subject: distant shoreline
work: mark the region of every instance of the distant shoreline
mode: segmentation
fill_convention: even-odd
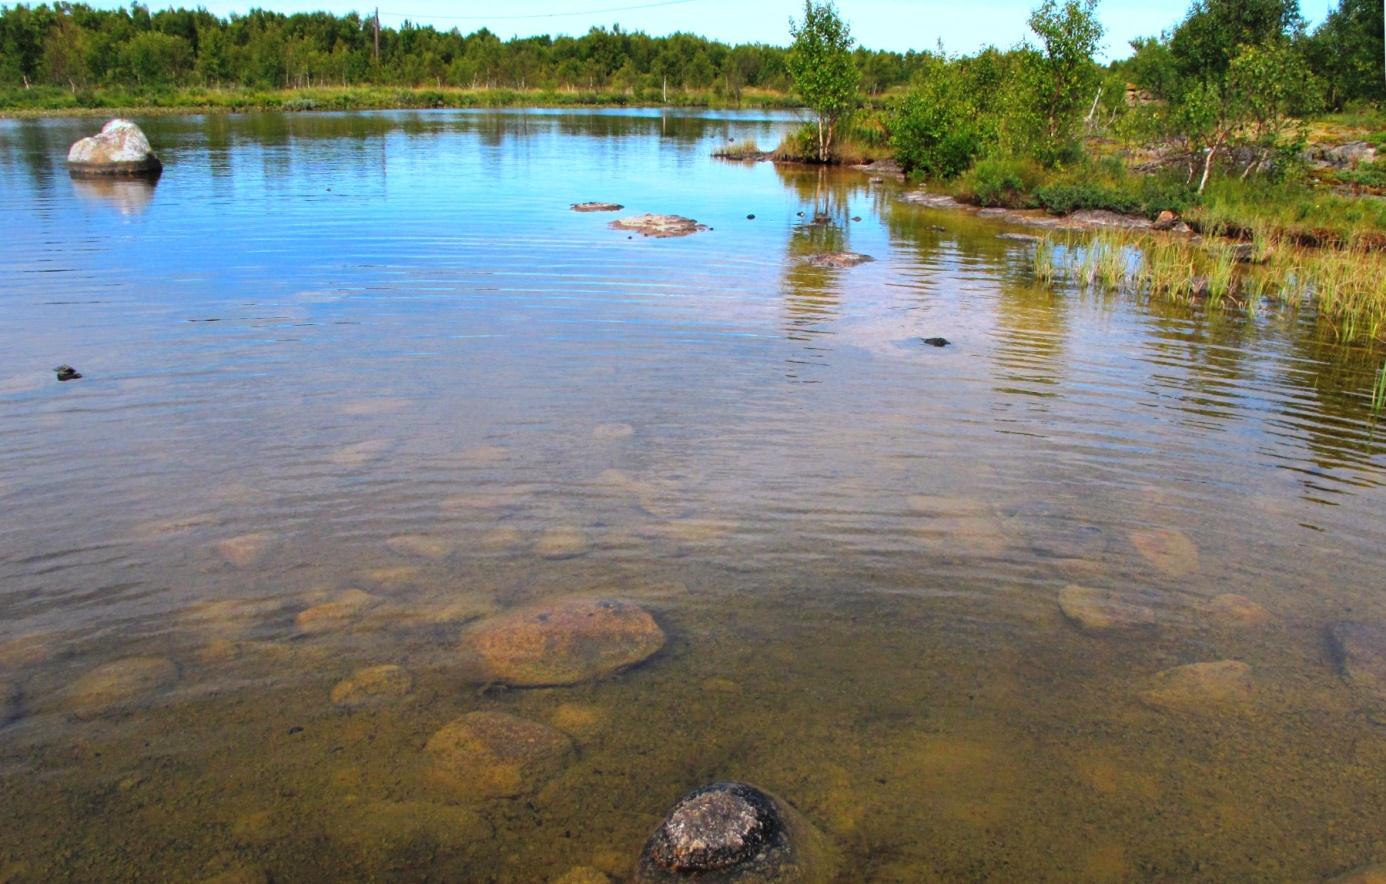
[[[746,91],[738,99],[713,92],[680,92],[662,100],[661,93],[542,90],[369,87],[321,87],[279,90],[187,88],[142,92],[119,89],[103,89],[75,93],[55,87],[0,90],[0,118],[24,118],[102,116],[121,113],[160,114],[264,112],[311,112],[369,110],[473,109],[529,107],[552,108],[584,108],[651,107],[726,110],[795,110],[801,105],[790,93]]]

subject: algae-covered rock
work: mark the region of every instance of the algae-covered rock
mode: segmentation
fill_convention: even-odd
[[[562,559],[578,557],[588,552],[591,546],[590,538],[585,531],[575,528],[553,528],[543,532],[535,542],[534,547],[535,553],[547,559]]]
[[[663,647],[666,636],[650,614],[630,601],[589,597],[575,597],[537,604],[478,623],[463,636],[463,653],[476,669],[479,677],[516,686],[548,686],[574,684],[606,677],[649,658]]]
[[[745,783],[727,782],[699,788],[681,798],[644,845],[637,867],[636,880],[640,884],[693,880],[713,882],[825,882],[832,878],[835,862],[825,838],[797,811],[781,799]]]
[[[351,709],[382,705],[405,696],[412,690],[413,681],[408,671],[397,665],[387,664],[359,669],[348,678],[338,683],[331,691],[330,698],[334,705]]]
[[[546,725],[506,713],[494,712],[473,712],[462,716],[441,728],[426,742],[425,751],[432,758],[434,778],[465,796],[479,798],[512,797],[533,791],[568,762],[574,751],[571,739],[560,731]]]
[[[1129,630],[1152,626],[1155,622],[1155,611],[1139,596],[1110,589],[1086,587],[1074,584],[1066,587],[1060,591],[1058,601],[1064,616],[1077,625],[1090,631]]]
[[[637,232],[646,237],[657,238],[668,238],[688,236],[709,229],[694,220],[685,217],[674,215],[644,214],[646,215],[625,218],[612,222],[610,226],[614,229]]]
[[[1150,687],[1141,694],[1142,702],[1167,711],[1190,713],[1227,711],[1247,706],[1254,697],[1254,685],[1251,667],[1242,661],[1223,660],[1184,665],[1160,672],[1152,680]]]
[[[122,710],[146,700],[178,679],[180,670],[173,661],[162,657],[140,656],[120,659],[97,667],[74,682],[67,693],[65,706],[78,718],[89,718]]]
[[[806,259],[806,263],[815,267],[831,269],[847,269],[876,260],[870,256],[862,254],[846,252],[839,253],[826,253],[814,255]]]

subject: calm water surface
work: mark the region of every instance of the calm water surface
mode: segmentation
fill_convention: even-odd
[[[774,144],[789,118],[624,111],[173,117],[144,121],[168,168],[159,185],[71,182],[63,153],[94,121],[0,121],[0,679],[19,693],[18,717],[0,732],[0,880],[551,880],[580,865],[626,879],[644,839],[679,794],[716,779],[747,779],[795,803],[839,848],[843,880],[1318,880],[1386,857],[1386,729],[1332,667],[1323,632],[1335,619],[1386,619],[1386,428],[1371,420],[1367,391],[1383,354],[1337,345],[1308,312],[1214,315],[1031,284],[1029,245],[998,238],[994,223],[899,203],[895,183],[711,160],[712,147],[733,136]],[[457,664],[463,620],[578,591],[622,596],[649,608],[670,638],[657,658],[611,679],[570,689],[483,691]],[[575,759],[520,798],[480,801],[431,780],[422,746],[444,723],[473,710],[505,711],[560,727],[578,743]],[[1251,665],[1250,698],[1172,711],[1142,698],[1159,671],[1216,659]],[[131,655],[172,660],[178,678],[95,717],[74,715],[73,686],[95,667]],[[1056,599],[1069,583],[1143,593],[1157,624],[1131,633],[1084,631],[1065,619]],[[693,216],[715,229],[680,241],[635,239],[567,206],[584,199]],[[415,687],[394,704],[349,713],[330,702],[330,689],[359,666],[402,664]],[[328,632],[298,636],[294,615],[351,587],[375,603]],[[812,269],[803,256],[847,248],[878,259],[854,270]],[[1265,608],[1264,622],[1240,622],[1213,601],[1233,593]],[[86,378],[60,385],[50,369],[66,361]],[[567,537],[569,558],[540,555]]]

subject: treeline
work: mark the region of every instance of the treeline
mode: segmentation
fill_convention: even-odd
[[[311,13],[287,15],[261,10],[220,18],[200,8],[153,11],[137,3],[120,10],[98,10],[82,4],[0,6],[0,86],[51,85],[77,92],[101,86],[156,88],[179,86],[239,87],[272,89],[370,85],[599,91],[708,90],[736,99],[743,89],[787,91],[790,87],[784,48],[764,45],[730,45],[683,33],[660,38],[616,28],[595,28],[580,37],[531,37],[503,41],[485,28],[470,34],[412,24],[376,29],[374,19],[354,14]],[[878,93],[909,82],[926,56],[859,49],[853,54],[867,92]]]

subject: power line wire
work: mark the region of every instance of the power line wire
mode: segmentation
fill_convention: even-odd
[[[579,12],[563,12],[517,15],[481,16],[449,16],[430,14],[415,14],[381,10],[382,14],[400,17],[412,20],[425,20],[430,19],[456,21],[488,21],[544,19],[566,17],[576,17],[663,7],[699,2],[699,0],[664,0],[660,2],[588,10]]]

